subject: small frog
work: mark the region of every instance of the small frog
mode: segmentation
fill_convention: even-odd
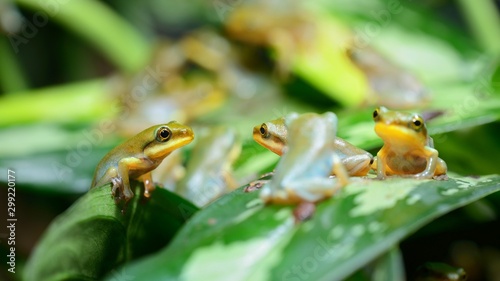
[[[207,133],[198,138],[197,142],[193,150],[186,169],[186,174],[182,180],[176,185],[175,192],[186,198],[199,207],[203,207],[224,193],[237,187],[237,183],[231,175],[231,165],[239,155],[241,150],[241,146],[237,138],[237,134],[233,129],[226,127],[215,127],[210,129]]]
[[[365,176],[370,171],[370,167],[373,162],[373,156],[369,153],[353,145],[341,138],[334,136],[332,145],[333,144],[336,154],[341,160],[347,171],[350,176]],[[280,156],[283,154],[283,150],[286,146],[288,141],[287,136],[288,131],[285,125],[287,118],[295,118],[294,113],[262,124],[253,128],[253,137],[256,142]]]
[[[337,119],[335,113],[327,112],[321,115],[315,113],[297,114],[290,114],[285,119],[288,143],[278,164],[273,178],[262,187],[260,194],[261,199],[265,202],[270,202],[280,204],[293,204],[305,202],[316,202],[330,197],[349,182],[349,178],[345,169],[336,153],[336,148],[333,141],[336,135]],[[329,178],[332,168],[337,178]]]
[[[464,269],[455,267],[449,265],[444,263],[433,262],[429,262],[424,264],[417,269],[415,281],[463,281],[467,280],[467,275]]]
[[[428,135],[424,120],[420,115],[396,111],[391,111],[384,107],[379,107],[373,113],[373,118],[375,122],[375,132],[384,141],[384,145],[377,154],[376,161],[371,167],[377,171],[378,178],[382,179],[389,175],[396,175],[421,179],[446,179],[447,165],[442,159],[438,158],[438,151],[434,148],[432,138]]]
[[[119,199],[123,197],[126,202],[134,195],[130,187],[130,179],[140,179],[144,182],[145,190],[144,195],[148,198],[155,187],[150,172],[156,168],[162,161],[167,156],[174,150],[183,146],[191,142],[194,138],[194,133],[190,127],[172,121],[166,124],[153,126],[145,130],[111,150],[97,165],[92,183],[91,188],[98,187],[110,182],[113,184],[112,192],[115,197],[117,189],[121,192]]]

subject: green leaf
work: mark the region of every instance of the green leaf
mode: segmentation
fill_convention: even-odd
[[[400,251],[397,247],[395,247],[376,261],[372,280],[405,280],[404,270],[404,266],[402,256]]]
[[[27,123],[42,122],[68,123],[75,122],[79,122],[101,118],[110,118],[118,109],[117,103],[110,104],[110,99],[106,97],[107,91],[105,79],[92,80],[49,87],[22,92],[18,92],[14,95],[9,95],[0,98],[0,110],[1,114],[0,123],[0,127],[16,125]]]
[[[198,213],[187,223],[168,247],[157,254],[126,266],[123,270],[133,276],[141,276],[141,280],[165,280],[172,278],[187,280],[283,280],[342,280],[396,245],[404,238],[432,220],[450,211],[479,199],[500,189],[500,175],[491,175],[478,178],[454,177],[447,181],[421,180],[394,178],[382,181],[372,180],[359,180],[348,185],[342,192],[318,205],[315,215],[311,220],[296,225],[292,214],[293,206],[263,205],[257,193],[244,193],[241,188],[223,197]]]
[[[60,23],[74,33],[89,41],[93,44],[111,61],[124,72],[132,73],[145,66],[151,53],[151,48],[149,44],[133,26],[118,15],[105,4],[99,1],[90,0],[84,1],[66,1],[42,2],[34,0],[16,0],[18,4],[36,11],[35,15],[43,16]],[[37,27],[33,27],[37,33],[38,31]],[[38,25],[40,29],[45,25]]]
[[[122,206],[117,205],[111,195],[110,185],[92,189],[77,201],[66,211],[54,220],[31,256],[26,266],[24,274],[26,280],[94,280],[100,278],[118,265],[126,261],[152,252],[166,245],[183,223],[198,210],[195,206],[174,194],[164,189],[156,189],[149,200],[140,195],[142,190],[141,185],[134,182],[136,195],[122,211]]]

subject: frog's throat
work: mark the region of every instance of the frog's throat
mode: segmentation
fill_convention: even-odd
[[[394,125],[395,124],[376,123],[375,127],[375,131],[378,136],[383,139],[385,144],[391,144],[395,146],[421,146],[425,145],[426,141],[426,137],[423,133],[415,131],[404,126]]]

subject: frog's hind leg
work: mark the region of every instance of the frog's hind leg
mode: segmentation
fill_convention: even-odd
[[[335,175],[337,179],[337,188],[341,188],[349,183],[349,175],[346,169],[346,168],[340,158],[337,154],[333,154],[333,166],[332,170]]]

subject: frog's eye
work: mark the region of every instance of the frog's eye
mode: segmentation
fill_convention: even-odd
[[[156,133],[156,140],[160,142],[164,142],[170,139],[170,138],[172,134],[171,130],[167,127],[162,127],[158,129]]]
[[[379,118],[380,112],[380,108],[376,108],[373,113],[372,116],[375,121],[377,121]]]
[[[424,122],[421,116],[417,115],[415,115],[412,120],[412,126],[414,130],[419,130],[424,126]]]
[[[265,123],[263,123],[260,128],[260,133],[263,138],[268,138],[270,134],[269,133],[267,126]]]

